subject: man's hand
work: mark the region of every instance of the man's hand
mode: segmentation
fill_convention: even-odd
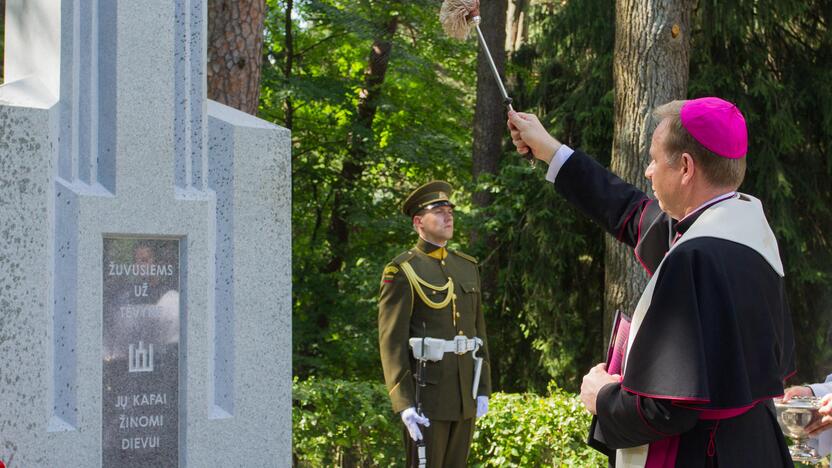
[[[419,425],[427,427],[430,425],[429,419],[417,413],[414,407],[410,407],[401,412],[401,418],[407,429],[411,437],[415,441],[422,440],[423,437]]]
[[[489,396],[477,396],[476,402],[477,404],[476,418],[480,418],[485,415],[488,411]]]
[[[832,428],[832,393],[823,396],[820,402],[821,406],[819,412],[821,416],[821,420],[810,425],[807,429],[810,437],[817,437],[820,433]]]
[[[598,393],[602,387],[610,383],[620,383],[620,375],[616,374],[608,374],[606,371],[606,363],[600,363],[592,368],[583,378],[580,397],[583,403],[590,413],[596,416],[596,402]]]
[[[525,155],[531,151],[532,155],[536,158],[544,161],[549,164],[554,155],[562,144],[548,133],[536,116],[532,114],[512,112],[508,113],[508,126],[511,133],[512,141],[516,147],[518,152]]]
[[[783,396],[782,401],[787,402],[795,397],[810,397],[815,395],[809,386],[793,386],[786,389]]]

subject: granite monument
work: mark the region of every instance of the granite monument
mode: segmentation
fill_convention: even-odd
[[[206,99],[206,0],[6,0],[5,78],[0,90],[0,458],[8,467],[57,466],[289,466],[291,462],[291,340],[290,135],[285,129]]]

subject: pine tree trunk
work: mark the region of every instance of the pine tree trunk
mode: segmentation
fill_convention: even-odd
[[[502,143],[506,133],[506,111],[498,85],[494,78],[487,56],[480,46],[477,61],[477,85],[473,132],[473,177],[475,181],[483,173],[496,174],[502,152]],[[505,42],[506,14],[507,0],[495,0],[481,3],[481,30],[490,50],[498,71],[504,76],[506,54],[503,46]],[[474,203],[481,207],[490,205],[491,200],[490,194],[484,192],[474,193]]]
[[[648,181],[643,174],[648,161],[652,131],[656,124],[651,117],[652,109],[668,101],[686,98],[689,65],[691,13],[696,0],[616,0],[616,29],[613,71],[615,96],[614,113],[615,120],[611,170],[625,180],[634,184],[646,192],[650,189]],[[604,336],[609,336],[611,317],[616,308],[632,314],[648,278],[644,271],[636,262],[631,249],[606,235],[605,270],[605,299]]]
[[[265,0],[208,0],[208,42],[207,93],[209,98],[255,116],[259,102],[263,39],[263,25],[265,9]]]
[[[503,99],[484,50],[480,46],[477,61],[477,87],[473,130],[472,175],[475,183],[482,174],[496,174],[498,170],[503,141],[507,133],[506,124],[507,115]],[[506,54],[504,47],[505,41],[507,0],[494,0],[480,3],[481,24],[480,28],[499,72],[504,77]],[[497,291],[498,267],[500,262],[496,255],[491,257],[490,261],[481,265],[481,287],[484,305],[493,303],[491,295]],[[497,240],[473,226],[470,237],[472,243],[484,243],[488,252],[494,252],[497,248]],[[473,203],[480,208],[491,206],[492,196],[487,192],[475,192],[473,196]],[[500,370],[496,362],[492,361],[492,380],[499,383]],[[498,347],[497,341],[491,341]]]

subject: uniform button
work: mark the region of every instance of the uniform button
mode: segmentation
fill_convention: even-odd
[[[443,259],[441,262],[441,265],[445,266],[443,265],[445,265],[445,261]]]
[[[458,319],[460,316],[460,315],[457,311],[456,316]]]

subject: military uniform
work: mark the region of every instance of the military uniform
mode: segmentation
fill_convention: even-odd
[[[385,267],[380,285],[379,306],[379,339],[384,375],[394,411],[398,413],[408,408],[417,406],[417,384],[414,377],[419,373],[420,362],[415,359],[408,339],[426,337],[453,341],[455,337],[480,338],[483,344],[476,349],[476,357],[483,358],[478,386],[474,389],[475,361],[471,351],[460,354],[446,351],[437,362],[426,361],[422,373],[424,385],[418,390],[423,413],[430,421],[430,426],[422,429],[426,441],[428,466],[445,467],[465,466],[472,438],[476,407],[476,396],[489,396],[491,391],[489,358],[484,320],[481,308],[480,280],[476,260],[468,255],[437,246],[420,239],[417,245],[399,255]],[[428,204],[419,202],[418,189],[405,203],[402,211],[411,216]],[[443,199],[447,200],[447,193],[441,191],[428,197],[428,202]],[[412,441],[405,430],[408,457],[410,458]]]

